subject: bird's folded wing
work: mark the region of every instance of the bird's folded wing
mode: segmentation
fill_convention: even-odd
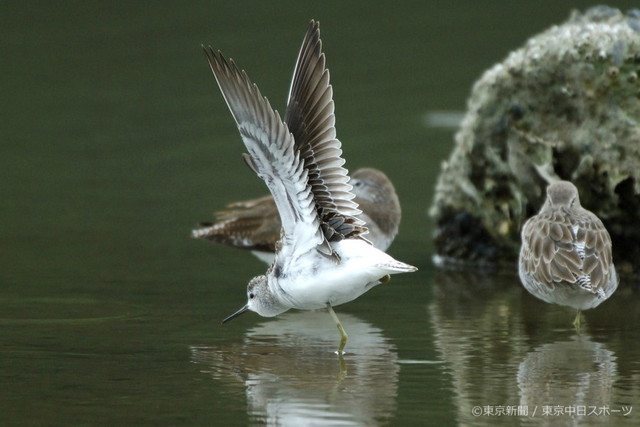
[[[237,202],[227,205],[225,209],[216,212],[214,221],[201,223],[201,227],[192,231],[192,237],[209,240],[238,248],[270,252],[275,252],[276,242],[280,239],[281,231],[281,224],[276,206],[272,196],[268,195],[260,198]]]
[[[525,262],[529,263],[528,269],[539,282],[547,283],[564,281],[570,283],[578,283],[593,292],[604,286],[612,275],[611,262],[611,242],[610,237],[601,221],[594,216],[591,220],[578,225],[570,224],[552,216],[543,217],[539,215],[530,219],[525,225],[527,229],[523,235],[529,236],[529,241],[522,243],[528,245],[529,250],[526,254]]]

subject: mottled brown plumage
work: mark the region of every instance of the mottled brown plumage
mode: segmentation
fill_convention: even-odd
[[[547,186],[547,198],[539,213],[531,218],[524,224],[521,235],[522,241],[519,263],[519,275],[526,289],[537,297],[547,302],[570,306],[579,311],[595,307],[608,298],[616,290],[618,279],[612,259],[611,239],[601,220],[594,214],[581,206],[577,189],[573,184],[567,181],[559,181]]]
[[[237,202],[227,205],[225,209],[215,213],[213,223],[202,223],[202,227],[192,230],[192,237],[204,239],[243,249],[259,252],[258,257],[270,263],[274,258],[262,252],[273,253],[281,234],[281,224],[276,205],[271,195],[260,198]],[[401,217],[400,203],[392,183],[383,172],[372,168],[362,168],[353,173],[349,182],[353,187],[354,199],[362,213],[358,215],[370,232],[364,236],[377,248],[383,251],[389,247],[397,234]]]
[[[280,237],[281,223],[276,205],[272,196],[268,195],[260,198],[231,203],[223,210],[215,212],[213,222],[209,223],[203,222],[200,228],[192,230],[192,237],[204,239],[243,249],[268,252],[275,252],[275,245]]]
[[[382,172],[373,168],[362,168],[352,174],[350,183],[353,187],[353,192],[356,196],[354,200],[358,203],[359,208],[363,213],[358,217],[363,220],[370,232],[364,236],[372,242],[375,247],[384,251],[390,246],[398,232],[401,219],[401,208],[399,199],[391,180]]]

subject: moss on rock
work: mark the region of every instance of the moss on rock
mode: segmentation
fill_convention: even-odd
[[[505,60],[486,71],[473,87],[465,117],[455,138],[455,147],[449,159],[443,163],[430,213],[436,221],[435,241],[439,259],[496,263],[515,260],[519,249],[521,224],[541,207],[547,183],[558,178],[571,181],[579,188],[582,205],[600,217],[610,231],[614,244],[614,261],[625,270],[640,267],[640,58],[640,11],[634,10],[625,14],[616,9],[601,6],[582,12],[573,12],[567,22],[549,29],[527,41],[523,47],[509,54]]]

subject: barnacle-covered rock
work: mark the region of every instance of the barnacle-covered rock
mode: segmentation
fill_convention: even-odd
[[[473,87],[466,115],[455,138],[455,147],[449,159],[443,163],[430,213],[436,220],[435,242],[438,260],[448,260],[494,262],[515,260],[519,249],[521,224],[541,207],[547,183],[556,179],[570,180],[578,187],[582,204],[601,218],[612,236],[614,247],[614,260],[620,270],[640,269],[640,80],[640,10],[625,12],[599,5],[583,13],[573,12],[565,24],[552,27],[527,41],[523,47],[509,54],[505,60],[486,71]]]

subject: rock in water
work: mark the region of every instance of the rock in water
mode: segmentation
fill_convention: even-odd
[[[505,60],[486,71],[473,87],[465,117],[455,138],[455,146],[449,159],[443,163],[430,213],[436,221],[435,241],[438,260],[469,262],[515,262],[520,244],[520,229],[525,220],[543,205],[546,184],[559,179],[571,181],[578,187],[584,205],[602,219],[611,234],[616,262],[623,271],[640,266],[640,159],[640,9],[625,13],[601,5],[583,13],[573,12],[565,24],[552,27],[527,41],[523,47],[509,54]]]

